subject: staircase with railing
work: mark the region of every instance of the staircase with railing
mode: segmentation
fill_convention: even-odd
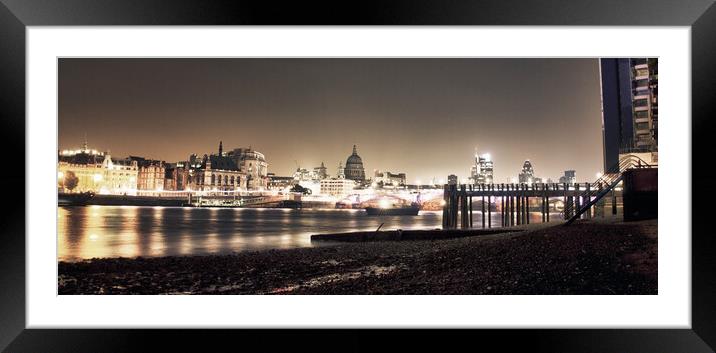
[[[565,225],[569,225],[579,218],[587,211],[619,184],[622,180],[624,171],[629,169],[638,168],[652,168],[657,166],[648,164],[642,159],[635,155],[630,154],[622,157],[614,170],[619,170],[615,173],[606,173],[601,176],[586,189],[579,197],[583,200],[588,200],[575,214],[566,221]]]

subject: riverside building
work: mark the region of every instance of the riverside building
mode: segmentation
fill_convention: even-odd
[[[190,171],[189,180],[189,187],[194,191],[236,191],[242,189],[247,190],[247,174],[241,170],[235,159],[224,154],[222,142],[220,142],[218,154],[206,155],[201,159],[201,163],[197,163],[194,155],[189,159],[193,166]]]
[[[265,190],[268,186],[268,164],[263,153],[254,150],[250,147],[246,148],[237,148],[227,154],[228,157],[232,158],[240,171],[245,174],[246,180],[246,188],[249,190]]]
[[[161,191],[165,190],[164,183],[166,170],[164,161],[146,159],[142,157],[130,156],[128,160],[136,161],[138,166],[137,181],[137,190],[148,191]]]
[[[103,194],[119,194],[136,195],[137,188],[138,168],[137,162],[127,159],[114,159],[107,153],[89,149],[85,143],[81,149],[60,151],[58,155],[58,192],[91,192]]]
[[[333,196],[336,197],[343,197],[352,193],[357,184],[354,180],[341,178],[331,178],[327,179],[320,180],[320,194]]]

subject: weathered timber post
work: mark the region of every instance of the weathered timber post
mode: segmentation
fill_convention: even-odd
[[[527,206],[527,200],[529,200],[527,194],[529,191],[529,189],[526,183],[522,185],[522,208],[520,211],[522,214],[522,224],[527,224],[527,212],[526,214]]]
[[[515,199],[516,189],[514,184],[510,184],[509,190],[510,189],[511,189],[510,196],[510,225],[513,226],[515,225]]]
[[[588,205],[591,201],[592,197],[591,192],[591,186],[588,182],[586,185],[586,189],[587,199],[583,201]],[[592,208],[594,208],[590,206],[588,210],[585,212],[587,220],[592,218]]]
[[[470,221],[468,213],[467,202],[467,188],[465,184],[460,185],[460,209],[461,207],[460,214],[460,228],[467,229],[470,224]]]
[[[546,221],[546,213],[545,209],[546,199],[546,184],[543,183],[542,186],[541,208],[542,223],[545,223]]]
[[[491,228],[491,200],[492,194],[494,191],[494,184],[489,184],[488,187],[488,192],[489,190],[488,197],[488,201],[487,205],[488,209],[487,208],[488,220],[488,228]]]
[[[602,197],[598,203],[595,207],[595,214],[599,208],[601,215],[602,219],[606,217],[606,205],[605,198]],[[603,184],[601,181],[598,186],[597,196],[601,194],[603,190]]]
[[[575,194],[574,200],[575,206],[573,209],[575,213],[574,214],[580,210],[581,208],[581,196],[579,192],[580,190],[580,185],[579,183],[575,183]]]
[[[512,201],[511,192],[511,188],[510,184],[506,184],[506,198],[507,196],[506,203],[507,210],[506,221],[508,226],[512,226],[512,206],[511,208]]]
[[[450,206],[449,203],[449,185],[445,183],[444,188],[443,203],[442,224],[443,229],[448,229],[449,212],[448,211]]]
[[[523,224],[529,224],[529,211],[528,213],[529,207],[529,200],[530,186],[529,184],[525,184],[524,189],[525,187],[524,198],[524,213]]]
[[[546,205],[547,211],[547,222],[549,222],[549,184],[544,185],[547,187],[547,192],[545,194],[545,201],[547,201],[547,207]]]
[[[522,217],[521,213],[522,213],[521,207],[522,191],[522,185],[521,183],[517,185],[516,186],[516,201],[515,199],[516,207],[516,224],[519,225],[522,223]]]
[[[485,216],[485,195],[486,191],[485,188],[486,184],[481,184],[480,187],[482,193],[481,200],[481,217],[482,227],[484,230],[486,221]]]
[[[501,220],[501,226],[504,227],[505,221],[505,205],[504,188],[504,184],[500,184],[499,191],[500,189],[501,214],[500,212]]]
[[[452,227],[453,229],[457,229],[458,225],[458,219],[460,203],[460,195],[459,190],[457,185],[454,185],[453,190],[454,188],[453,213],[453,222]]]
[[[570,218],[569,212],[571,200],[568,197],[568,188],[567,183],[563,183],[564,193],[564,204],[563,209],[564,219],[566,220]]]
[[[529,184],[524,184],[524,188],[523,207],[524,213],[523,220],[523,224],[528,224],[528,216],[529,196],[529,192],[530,192],[529,188]]]
[[[470,193],[471,193],[469,197],[469,227],[472,228],[473,226],[473,205],[472,192],[474,189],[474,185],[470,185],[469,188]]]
[[[505,184],[501,184],[501,192],[502,198],[501,196],[502,206],[502,226],[505,226],[507,219],[507,214],[506,216],[507,210],[508,212],[507,207],[508,207],[507,202],[505,190]]]

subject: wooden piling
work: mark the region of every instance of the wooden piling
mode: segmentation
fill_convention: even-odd
[[[472,196],[469,196],[469,227],[472,228],[473,228],[473,200]],[[474,185],[469,185],[469,190],[472,192],[474,189]]]
[[[494,184],[489,184],[488,187],[489,192],[490,190],[490,194],[488,194],[488,202],[487,207],[488,207],[487,211],[488,217],[488,228],[491,228],[491,200],[492,195],[494,192]]]
[[[588,182],[586,185],[586,191],[587,199],[585,200],[584,201],[586,205],[590,205],[588,204],[590,203],[592,198],[591,195],[591,186]],[[585,216],[587,219],[591,219],[592,217],[592,209],[591,205],[587,211],[586,210]]]
[[[468,212],[467,199],[467,188],[465,184],[460,185],[460,228],[467,229],[470,224],[470,220]]]
[[[574,200],[575,206],[573,209],[575,213],[574,214],[580,210],[581,210],[581,196],[579,192],[580,188],[580,184],[579,183],[575,183],[575,193]]]
[[[522,190],[522,184],[518,184],[517,186],[516,184],[516,194],[515,198],[516,208],[516,224],[519,225],[522,223],[522,212],[521,208]]]
[[[541,222],[543,223],[546,221],[544,208],[545,202],[545,187],[543,183],[540,186],[541,190],[540,197],[540,210]]]
[[[444,187],[443,203],[444,203],[443,207],[442,218],[442,225],[443,229],[448,229],[448,224],[449,216],[448,212],[449,208],[449,185],[445,184]]]
[[[570,216],[568,211],[570,207],[569,201],[570,203],[571,201],[572,200],[568,200],[568,188],[567,183],[563,183],[564,192],[563,201],[563,209],[564,219],[566,220],[570,218]]]
[[[549,184],[544,185],[547,187],[547,196],[545,197],[545,201],[547,201],[547,207],[546,205],[547,211],[547,222],[549,222]]]
[[[482,227],[484,230],[486,221],[485,216],[485,184],[479,185],[482,192],[481,203],[482,201],[481,213],[481,217]]]
[[[514,184],[510,184],[509,189],[511,190],[509,198],[510,200],[510,219],[509,223],[511,227],[515,225],[515,194],[514,196],[515,190],[515,186]]]

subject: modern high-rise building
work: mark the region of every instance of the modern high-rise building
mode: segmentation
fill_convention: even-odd
[[[621,154],[632,153],[643,154],[647,162],[656,162],[658,150],[658,62],[656,58],[606,58],[600,60],[603,140],[604,146],[604,172],[617,172],[619,162]]]
[[[534,169],[530,161],[526,160],[523,164],[522,170],[518,177],[520,183],[533,183],[535,178],[534,175]]]
[[[489,154],[484,154],[481,156],[476,153],[475,155],[474,164],[471,168],[471,174],[470,178],[473,184],[489,184],[493,183],[493,163]]]

